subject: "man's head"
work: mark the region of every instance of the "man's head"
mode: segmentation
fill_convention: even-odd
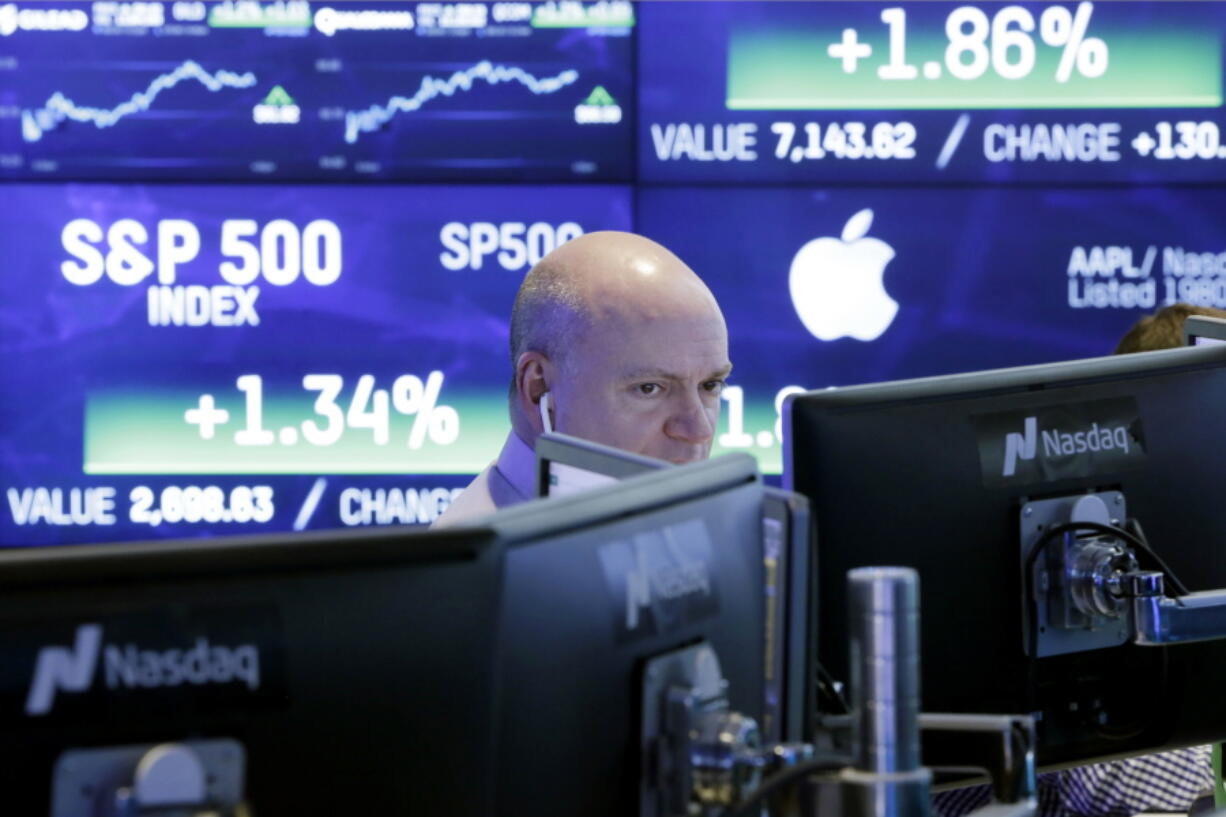
[[[1182,303],[1176,303],[1158,310],[1154,314],[1141,318],[1120,341],[1115,350],[1115,354],[1122,354],[1180,347],[1184,344],[1183,325],[1186,318],[1192,315],[1202,315],[1214,317],[1226,318],[1226,311],[1209,307],[1203,307]]]
[[[511,320],[511,355],[514,374],[511,397],[511,420],[518,435],[531,445],[543,429],[539,408],[542,393],[549,392],[555,430],[622,449],[675,462],[694,461],[708,457],[720,410],[720,392],[731,367],[728,359],[726,326],[714,296],[682,261],[656,242],[629,233],[599,232],[578,237],[551,252],[528,273],[517,296]]]

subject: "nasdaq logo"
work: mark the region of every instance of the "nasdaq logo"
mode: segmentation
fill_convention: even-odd
[[[46,714],[51,710],[57,689],[67,692],[82,692],[88,690],[95,674],[102,635],[102,627],[96,624],[89,624],[78,627],[73,648],[59,647],[44,647],[39,653],[25,708],[26,713],[32,716]]]
[[[636,569],[626,574],[626,629],[631,631],[639,629],[642,611],[651,609],[655,601],[674,601],[698,594],[711,596],[711,582],[707,564],[700,561],[688,563],[651,566],[647,562],[642,549],[635,548]]]
[[[1145,440],[1138,407],[1134,398],[1112,398],[1103,400],[973,416],[971,420],[976,430],[983,480],[987,485],[1021,485],[1097,476],[1143,465],[1146,459]]]
[[[207,638],[198,636],[190,646],[169,649],[146,649],[134,643],[102,645],[102,625],[92,623],[78,626],[73,647],[49,646],[40,649],[25,706],[26,715],[39,716],[51,713],[57,693],[87,693],[94,685],[99,663],[104,667],[103,682],[107,690],[143,690],[178,687],[184,685],[200,686],[240,683],[253,691],[260,689],[260,655],[257,646],[249,643],[231,647],[211,644]]]
[[[609,593],[616,640],[623,641],[669,633],[694,622],[716,614],[719,609],[719,598],[711,540],[704,521],[697,519],[669,525],[637,534],[626,540],[611,542],[599,549],[599,558]]]
[[[1035,457],[1037,440],[1037,418],[1032,416],[1026,418],[1023,433],[1012,432],[1006,435],[1005,442],[1005,459],[1002,471],[1002,476],[1009,477],[1015,474],[1018,459],[1031,460]]]
[[[1092,452],[1119,450],[1126,455],[1131,453],[1132,444],[1128,429],[1122,425],[1112,426],[1101,426],[1095,421],[1088,428],[1073,430],[1056,428],[1043,430],[1041,434],[1043,456],[1048,457],[1068,456]],[[1033,460],[1037,454],[1039,437],[1036,433],[1038,418],[1032,416],[1025,419],[1024,433],[1007,433],[1005,441],[1005,458],[1001,476],[1007,477],[1015,475],[1018,460]]]
[[[1128,428],[1121,426],[1100,426],[1096,421],[1088,428],[1070,431],[1061,429],[1043,430],[1042,437],[1044,455],[1048,457],[1073,455],[1091,452],[1118,450],[1126,454],[1130,453],[1132,446]]]

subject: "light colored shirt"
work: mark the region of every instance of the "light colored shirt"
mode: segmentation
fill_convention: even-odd
[[[441,528],[464,524],[493,513],[501,508],[527,501],[536,497],[536,459],[534,450],[513,431],[508,436],[497,460],[480,473],[433,523],[431,528]]]

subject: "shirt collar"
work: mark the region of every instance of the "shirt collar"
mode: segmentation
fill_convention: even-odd
[[[510,489],[518,495],[515,499],[520,502],[536,498],[536,457],[534,449],[521,439],[513,430],[509,435],[500,453],[494,468],[505,481]]]

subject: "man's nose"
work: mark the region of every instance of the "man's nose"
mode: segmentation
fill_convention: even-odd
[[[705,444],[712,440],[716,425],[699,395],[693,395],[684,399],[681,405],[677,406],[665,427],[666,434],[674,439],[691,444]]]

